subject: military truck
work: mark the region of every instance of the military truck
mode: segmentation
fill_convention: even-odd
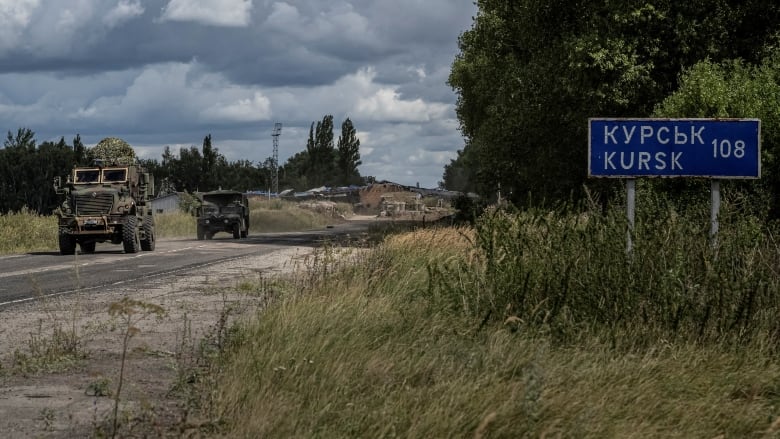
[[[151,251],[155,249],[155,223],[150,201],[153,190],[153,178],[137,164],[106,164],[101,160],[96,160],[93,166],[75,167],[64,183],[60,177],[55,178],[54,184],[56,192],[65,198],[60,206],[54,211],[58,219],[59,252],[64,255],[73,255],[78,244],[82,253],[93,253],[97,242],[110,242],[114,244],[122,244],[125,253],[136,253],[140,250]]]
[[[197,223],[197,240],[210,239],[218,232],[225,232],[232,233],[234,239],[247,238],[249,229],[249,206],[247,196],[241,192],[228,190],[218,190],[196,194],[201,205],[196,209]]]

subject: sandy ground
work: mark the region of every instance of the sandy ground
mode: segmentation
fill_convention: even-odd
[[[308,247],[287,247],[261,257],[249,257],[145,282],[98,293],[60,297],[0,311],[0,438],[62,438],[110,436],[114,399],[104,393],[115,392],[119,379],[124,324],[108,313],[110,305],[125,297],[162,307],[167,313],[161,318],[147,316],[135,325],[140,331],[129,341],[118,417],[124,421],[117,437],[193,436],[193,431],[170,431],[171,425],[181,425],[184,418],[181,397],[171,392],[189,352],[204,338],[221,327],[220,319],[227,316],[229,323],[262,308],[268,298],[263,294],[248,292],[237,277],[248,280],[263,280],[304,267],[306,258],[314,251]],[[84,360],[60,370],[28,373],[10,372],[15,364],[26,363],[19,354],[30,354],[32,345],[39,346],[52,339],[55,329],[76,330],[79,351],[86,353]]]

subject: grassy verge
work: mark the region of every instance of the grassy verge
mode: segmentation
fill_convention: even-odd
[[[237,328],[210,393],[216,401],[213,416],[225,422],[225,434],[235,437],[666,437],[776,437],[780,432],[780,346],[778,252],[770,230],[725,214],[719,250],[712,251],[703,228],[670,212],[667,216],[648,215],[635,232],[635,251],[627,258],[621,215],[510,214],[495,212],[487,214],[474,229],[426,229],[395,236],[368,252],[334,258],[328,249],[312,262],[311,270],[291,283],[286,294],[250,325]]]
[[[341,221],[344,216],[351,214],[351,206],[339,204],[330,209],[302,208],[297,203],[275,200],[252,200],[250,204],[250,233],[302,231],[320,228],[337,221]],[[57,219],[53,216],[42,216],[26,210],[18,212],[0,215],[0,255],[45,251],[58,251],[57,232]],[[155,215],[156,233],[157,239],[176,238],[194,238],[196,234],[196,218],[186,213],[176,212]]]
[[[51,251],[57,248],[57,219],[52,216],[41,216],[24,209],[19,212],[7,214],[0,214],[0,255],[28,252],[45,251]]]

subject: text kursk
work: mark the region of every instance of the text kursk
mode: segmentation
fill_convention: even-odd
[[[619,125],[613,126],[604,126],[604,145],[614,144],[616,145],[625,144],[629,144],[637,140],[641,146],[649,143],[667,145],[667,144],[682,145],[690,145],[705,144],[702,135],[706,127],[686,126],[676,126],[672,127],[664,126],[656,127],[649,125],[638,125],[631,126]]]
[[[680,163],[680,158],[683,152],[674,152],[670,153],[662,152],[658,152],[652,153],[644,151],[639,152],[631,151],[623,151],[619,152],[605,152],[604,159],[604,170],[611,170],[621,169],[626,170],[655,170],[659,171],[666,170],[682,170],[683,168]]]

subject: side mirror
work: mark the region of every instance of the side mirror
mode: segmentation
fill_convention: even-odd
[[[53,185],[55,190],[55,192],[59,194],[63,192],[62,189],[62,182],[61,177],[57,176],[59,177],[55,177],[53,181]]]

